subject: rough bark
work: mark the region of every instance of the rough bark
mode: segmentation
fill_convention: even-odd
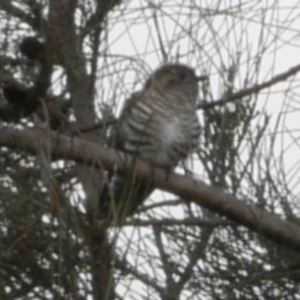
[[[299,226],[290,222],[284,220],[255,206],[248,200],[239,199],[201,181],[173,173],[168,175],[164,170],[158,168],[154,168],[140,160],[134,159],[129,155],[124,154],[78,138],[73,138],[39,129],[31,129],[21,130],[1,127],[0,144],[2,146],[17,148],[25,150],[34,154],[39,152],[42,147],[48,146],[53,159],[60,159],[71,160],[98,168],[104,168],[112,170],[117,165],[119,172],[130,171],[135,173],[142,178],[147,178],[153,182],[158,188],[170,192],[222,215],[248,228],[253,231],[266,235],[275,241],[286,245],[300,252],[300,243]]]

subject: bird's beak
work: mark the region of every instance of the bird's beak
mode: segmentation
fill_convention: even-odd
[[[202,75],[204,76],[196,76],[197,81],[206,81],[210,78],[206,75]]]

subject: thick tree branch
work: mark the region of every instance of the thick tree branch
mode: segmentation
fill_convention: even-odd
[[[76,138],[72,138],[52,132],[46,134],[45,129],[32,129],[20,130],[12,128],[0,127],[0,145],[14,148],[23,149],[34,154],[38,153],[42,147],[49,147],[52,154],[52,159],[58,159],[73,160],[79,163],[83,163],[98,168],[102,168],[113,169],[116,164],[121,172],[130,170],[136,173],[139,177],[151,179],[156,186],[161,189],[170,192],[220,214],[252,230],[266,235],[276,241],[284,244],[300,251],[300,242],[299,227],[293,223],[283,220],[275,215],[271,214],[260,209],[254,205],[248,204],[232,195],[227,194],[218,189],[208,185],[203,182],[194,180],[174,173],[168,174],[163,170],[159,168],[154,168],[140,160],[134,159],[130,156],[123,153],[117,152],[112,149],[106,149],[94,143]],[[50,141],[46,139],[50,137]]]
[[[50,53],[53,52],[57,57],[66,74],[68,92],[70,93],[74,115],[79,128],[94,126],[96,122],[97,118],[94,106],[94,88],[89,77],[86,62],[86,58],[83,51],[83,42],[78,34],[78,28],[76,25],[76,13],[78,0],[49,0],[49,8],[47,34],[47,42],[46,46]],[[102,187],[101,182],[101,175],[96,169],[87,167],[81,164],[77,168],[79,178],[86,192],[87,200],[85,204],[90,225],[90,234],[88,241],[91,257],[92,289],[94,299],[115,299],[115,292],[111,261],[113,250],[107,239],[105,228],[96,229],[95,223],[98,219],[97,214],[97,210],[99,195]],[[85,132],[85,137],[90,140],[96,140],[100,138],[99,131]]]
[[[49,24],[47,29],[48,35],[47,35],[49,46],[53,53],[57,53],[60,62],[65,70],[67,77],[68,90],[71,96],[75,116],[79,127],[85,127],[94,125],[97,119],[94,107],[94,95],[86,68],[86,63],[85,58],[82,52],[81,42],[76,33],[75,17],[76,1],[69,1],[51,0],[49,3]]]
[[[170,227],[179,226],[187,226],[208,227],[229,226],[234,226],[235,224],[233,222],[219,218],[203,219],[189,218],[185,218],[187,219],[164,219],[146,220],[134,219],[126,221],[122,226],[148,227],[151,226],[156,227],[160,227],[165,226],[163,227],[172,226]]]

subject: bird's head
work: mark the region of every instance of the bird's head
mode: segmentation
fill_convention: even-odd
[[[167,64],[156,70],[146,83],[145,89],[150,87],[158,89],[162,93],[170,93],[178,96],[180,94],[184,95],[189,100],[195,104],[198,94],[198,85],[199,81],[207,80],[207,76],[202,76],[200,77],[196,75],[194,70],[186,65],[178,64]]]
[[[44,43],[40,42],[37,38],[38,37],[27,37],[23,39],[19,46],[19,49],[22,55],[23,55],[29,59],[33,60],[38,59],[40,59],[43,54],[45,47]]]

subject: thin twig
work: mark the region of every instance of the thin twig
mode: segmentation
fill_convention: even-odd
[[[212,108],[216,106],[221,106],[225,104],[226,103],[233,102],[251,94],[256,94],[260,91],[264,89],[272,86],[278,83],[286,80],[287,78],[296,74],[300,71],[300,64],[297,65],[282,73],[277,75],[271,79],[263,83],[254,85],[253,87],[247,88],[235,93],[231,94],[230,97],[224,98],[208,103],[203,103],[198,106],[199,109],[208,109]]]

